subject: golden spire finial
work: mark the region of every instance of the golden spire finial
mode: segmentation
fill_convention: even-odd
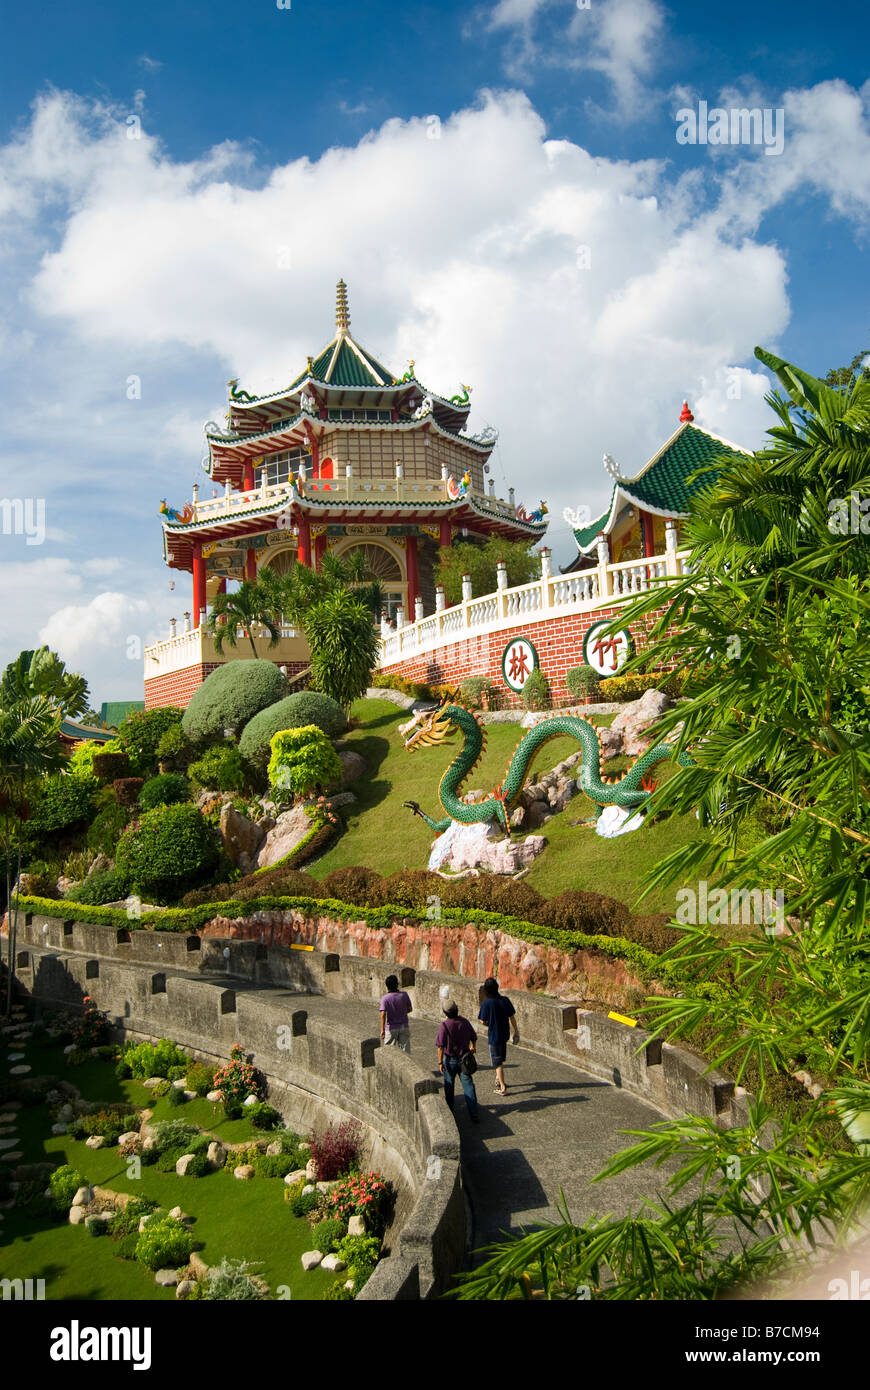
[[[341,278],[337,283],[336,302],[336,331],[349,330],[350,321],[347,292],[347,286]]]

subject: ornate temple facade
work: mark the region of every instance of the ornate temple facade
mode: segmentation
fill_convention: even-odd
[[[179,510],[161,502],[165,562],[191,576],[191,600],[182,631],[172,619],[168,637],[145,650],[146,705],[186,704],[194,690],[220,661],[252,655],[247,641],[218,655],[204,625],[210,601],[232,580],[253,579],[264,564],[283,571],[296,561],[318,568],[326,551],[363,550],[368,576],[378,580],[385,596],[384,630],[394,630],[434,612],[444,599],[435,592],[435,562],[439,548],[451,545],[455,537],[496,536],[535,543],[546,531],[544,503],[529,515],[513,498],[496,498],[493,480],[486,478],[497,432],[468,433],[469,387],[448,398],[434,393],[416,379],[413,360],[399,379],[352,336],[346,285],[338,281],[334,337],[283,390],[253,396],[230,380],[225,426],[210,422],[204,427],[208,453],[203,465],[212,486],[194,487],[192,498]],[[276,648],[254,634],[260,654],[278,663],[291,677],[307,668],[307,647],[301,634],[286,627]]]

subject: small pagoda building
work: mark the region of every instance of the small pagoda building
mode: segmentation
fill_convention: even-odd
[[[613,481],[610,499],[604,512],[589,524],[573,528],[579,555],[562,572],[579,572],[603,563],[618,564],[660,557],[679,548],[682,542],[681,524],[689,514],[690,499],[711,483],[715,474],[705,470],[723,458],[745,456],[747,452],[731,442],[697,427],[688,405],[684,401],[677,430],[636,475],[625,477],[617,463],[605,454],[605,466]]]
[[[318,568],[326,552],[363,551],[368,578],[379,580],[385,599],[384,624],[396,628],[436,610],[435,563],[439,549],[463,538],[498,536],[531,544],[542,539],[547,526],[545,503],[535,503],[531,513],[516,505],[512,488],[507,499],[497,497],[488,471],[498,432],[489,427],[478,434],[467,433],[470,386],[447,398],[419,383],[412,362],[399,378],[352,336],[346,283],[338,281],[334,337],[285,388],[258,397],[230,382],[225,426],[210,421],[205,428],[207,455],[202,464],[213,486],[194,487],[192,499],[178,510],[161,502],[165,561],[170,568],[191,574],[192,602],[180,632],[173,618],[169,638],[145,650],[146,704],[187,703],[194,689],[217,663],[251,653],[247,642],[218,656],[203,627],[210,601],[232,581],[254,579],[263,564],[284,572],[297,561]],[[261,650],[292,675],[307,667],[307,648],[301,635],[286,628],[278,648]]]

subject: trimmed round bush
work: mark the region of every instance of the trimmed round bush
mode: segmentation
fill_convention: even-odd
[[[325,1218],[314,1227],[312,1235],[312,1242],[313,1248],[320,1251],[325,1255],[334,1250],[346,1232],[346,1224],[337,1218]]]
[[[304,691],[288,696],[258,713],[246,726],[239,742],[239,748],[244,761],[258,776],[265,777],[270,755],[270,743],[275,733],[314,724],[330,739],[337,737],[346,727],[345,715],[340,705],[328,696],[315,692]]]
[[[560,930],[575,931],[589,934],[622,935],[631,920],[632,915],[628,907],[622,902],[596,893],[577,890],[568,890],[540,904],[533,919],[540,923]]]
[[[201,882],[213,872],[219,861],[219,846],[215,834],[194,806],[186,804],[157,807],[145,813],[138,825],[130,828],[119,841],[116,857],[116,869],[126,874],[136,890],[152,897],[176,897],[181,889]]]
[[[272,795],[277,802],[292,800],[295,795],[304,796],[316,788],[323,787],[340,779],[342,770],[339,758],[326,736],[318,726],[312,724],[276,732],[271,741],[271,753],[267,773]]]
[[[66,896],[66,900],[91,905],[103,905],[108,903],[119,902],[127,896],[129,884],[126,874],[120,870],[113,868],[88,876],[84,881],[70,889]]]
[[[246,782],[244,767],[238,747],[234,744],[224,743],[208,748],[201,758],[191,764],[188,770],[190,776],[200,787],[225,792],[240,791],[244,789]]]
[[[123,750],[115,752],[101,752],[95,755],[92,761],[93,772],[103,786],[118,779],[130,775],[133,771],[128,754]]]
[[[113,797],[99,812],[92,822],[87,832],[86,841],[87,847],[110,857],[114,856],[116,845],[128,822],[129,814],[126,808],[122,806]]]
[[[275,664],[265,659],[231,660],[211,673],[194,693],[182,719],[182,730],[193,744],[223,741],[225,729],[231,729],[237,734],[259,712],[283,699],[289,688],[287,680]]]
[[[191,789],[187,778],[178,773],[168,773],[155,776],[146,781],[139,795],[139,806],[144,810],[150,810],[157,806],[181,803],[190,799]]]
[[[93,799],[98,786],[96,779],[86,775],[69,772],[47,778],[40,784],[31,820],[31,826],[40,836],[67,830],[90,820],[93,810]]]
[[[71,1207],[73,1199],[79,1188],[87,1185],[84,1176],[70,1165],[63,1165],[52,1172],[49,1179],[49,1185],[56,1208],[60,1211],[67,1210]]]
[[[378,872],[366,866],[349,866],[333,870],[325,876],[319,885],[320,895],[326,898],[331,898],[354,905],[377,907],[382,906],[388,901],[384,879]]]
[[[172,706],[162,706],[149,710],[133,711],[127,715],[118,727],[118,741],[129,757],[132,771],[138,776],[146,777],[156,771],[158,758],[157,749],[164,734],[173,726],[181,722],[183,713],[180,708]]]
[[[178,1267],[186,1264],[193,1249],[194,1239],[190,1231],[180,1222],[170,1216],[164,1218],[152,1217],[139,1237],[136,1247],[136,1259],[150,1269],[155,1270],[166,1267]]]
[[[475,909],[494,912],[524,920],[535,921],[537,913],[544,903],[542,896],[529,885],[496,875],[482,875],[478,878],[465,879],[452,883],[442,880],[442,888],[430,890],[439,895],[444,906]]]

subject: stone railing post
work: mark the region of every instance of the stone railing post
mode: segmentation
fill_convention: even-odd
[[[417,596],[415,598],[415,609],[414,620],[418,623],[424,618],[423,601],[421,597]]]
[[[612,596],[612,576],[608,567],[610,560],[608,542],[604,535],[600,534],[597,539],[597,548],[599,579],[599,597],[603,599]]]
[[[187,611],[183,614],[184,620],[184,631],[187,633],[191,631],[191,616],[189,611]]]
[[[541,563],[541,585],[542,589],[541,604],[543,611],[552,607],[550,589],[550,582],[552,574],[552,565],[551,552],[548,547],[543,547],[540,553]]]
[[[396,611],[396,628],[397,632],[404,627],[405,623],[404,607],[400,604]]]
[[[464,629],[468,629],[470,625],[469,620],[469,604],[473,596],[471,576],[467,573],[462,575],[462,597],[463,619],[462,624]]]
[[[508,578],[506,565],[503,560],[498,560],[497,565],[497,592],[498,612],[500,619],[506,619],[508,615],[508,603],[506,591],[508,587]]]
[[[670,576],[677,576],[679,572],[679,566],[677,558],[677,525],[675,519],[667,518],[665,522],[665,547],[666,573]]]
[[[194,521],[198,520],[198,503],[199,485],[194,483],[191,490],[193,513],[193,517]]]
[[[170,633],[170,638],[174,638],[176,635],[176,619],[172,617],[169,621]]]

